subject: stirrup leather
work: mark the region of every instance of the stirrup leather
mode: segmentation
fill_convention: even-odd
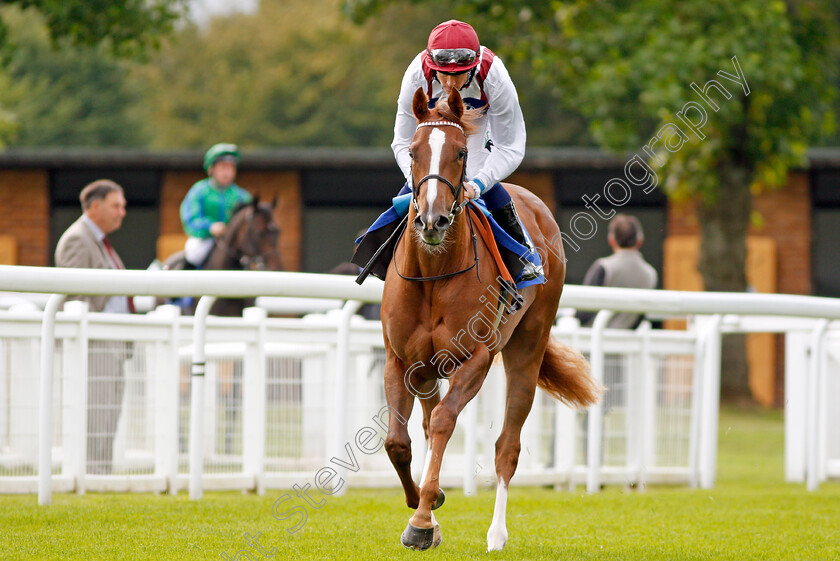
[[[511,294],[511,300],[509,304],[505,306],[507,314],[511,314],[516,312],[522,308],[525,302],[524,297],[519,293],[514,285],[505,279],[499,278],[499,281],[502,289],[501,296],[502,301],[507,300],[507,294]]]

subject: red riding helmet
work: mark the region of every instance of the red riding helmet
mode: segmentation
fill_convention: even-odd
[[[448,72],[465,72],[479,65],[479,53],[480,45],[478,37],[474,29],[469,24],[456,20],[450,20],[436,26],[430,34],[427,45],[426,56],[429,67],[437,71]]]

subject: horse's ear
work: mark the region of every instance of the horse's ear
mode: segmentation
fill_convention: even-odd
[[[448,97],[448,104],[450,109],[457,119],[460,120],[464,114],[465,108],[463,101],[458,91],[453,87]]]
[[[413,99],[413,112],[418,122],[424,122],[430,113],[428,106],[428,99],[422,88],[418,88],[415,93]]]

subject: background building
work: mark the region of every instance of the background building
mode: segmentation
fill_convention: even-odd
[[[184,244],[178,208],[190,186],[202,177],[200,151],[163,152],[98,150],[11,150],[0,154],[0,205],[7,214],[0,226],[0,263],[51,267],[56,239],[80,213],[78,195],[82,187],[94,179],[108,177],[124,186],[129,211],[121,229],[112,238],[128,268],[145,269],[157,258],[162,259]],[[325,272],[351,256],[354,233],[371,223],[385,208],[404,181],[389,151],[373,149],[282,149],[244,152],[237,183],[265,200],[278,196],[277,221],[281,228],[280,246],[284,265],[290,270]],[[748,281],[752,291],[840,297],[840,262],[836,257],[840,236],[840,149],[812,150],[809,169],[793,171],[786,188],[755,196],[756,221],[749,238]],[[625,160],[594,149],[532,149],[510,181],[528,187],[552,208],[563,231],[569,232],[569,221],[578,212],[589,212],[600,227],[590,240],[580,241],[578,252],[567,244],[567,283],[580,283],[592,260],[610,253],[606,240],[606,222],[587,209],[582,198],[600,192],[609,179],[622,176]],[[657,190],[645,196],[639,188],[620,210],[634,214],[642,221],[646,238],[642,253],[659,272],[663,289],[702,290],[702,281],[695,268],[699,241],[697,219],[692,205],[671,203]],[[769,405],[782,400],[781,368],[783,345],[771,335],[750,335],[751,384],[758,400]]]

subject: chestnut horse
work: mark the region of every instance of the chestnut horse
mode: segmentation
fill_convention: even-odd
[[[425,92],[418,88],[412,104],[419,125],[411,144],[413,195],[406,232],[397,244],[382,299],[382,324],[386,351],[385,392],[391,413],[385,447],[403,485],[407,505],[415,511],[400,539],[405,547],[422,550],[441,544],[441,533],[432,511],[443,504],[444,496],[438,484],[442,458],[460,412],[478,392],[496,354],[502,352],[507,380],[505,419],[496,447],[495,461],[497,488],[494,514],[487,536],[487,550],[501,550],[507,541],[506,516],[507,490],[519,459],[521,429],[532,405],[537,385],[569,404],[582,407],[596,403],[603,388],[590,376],[588,364],[581,354],[549,340],[565,278],[565,260],[549,251],[544,266],[546,283],[522,289],[523,307],[514,313],[493,315],[506,304],[487,300],[487,295],[501,293],[499,271],[487,247],[472,238],[469,212],[464,210],[463,180],[467,154],[466,135],[472,130],[460,96],[456,90],[430,110]],[[533,239],[559,239],[559,229],[549,209],[536,196],[519,186],[505,185]],[[410,439],[405,422],[411,413],[416,396],[421,399],[423,426],[428,448],[420,487],[412,480]],[[441,397],[437,386],[440,378],[449,378],[449,390]]]

